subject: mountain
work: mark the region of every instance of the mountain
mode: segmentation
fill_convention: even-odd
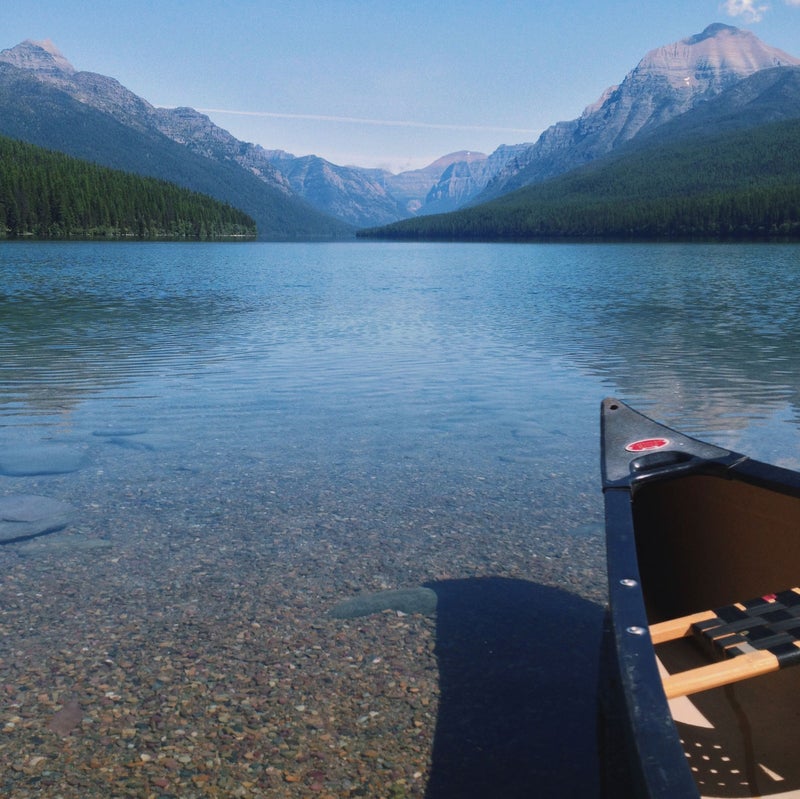
[[[337,235],[346,229],[303,205],[352,227],[376,226],[414,215],[426,204],[426,196],[452,162],[472,159],[465,152],[443,156],[428,167],[395,175],[383,170],[336,165],[314,155],[300,157],[239,140],[192,108],[156,108],[121,85],[117,80],[94,73],[77,71],[50,41],[27,41],[0,53],[0,132],[118,168],[161,177],[231,202],[241,193],[244,210],[257,218],[261,235]],[[90,141],[81,141],[79,131],[91,130]],[[481,187],[471,189],[464,199],[478,191],[489,177],[481,177]],[[206,179],[201,176],[202,168],[212,169]],[[170,147],[163,137],[182,148]],[[214,186],[228,186],[214,194]],[[92,111],[105,115],[94,119]]]
[[[238,207],[256,220],[261,238],[332,237],[349,233],[346,225],[320,212],[292,194],[287,182],[265,158],[263,165],[252,153],[256,145],[242,144],[192,109],[157,109],[122,86],[117,80],[93,73],[76,71],[50,42],[38,43],[27,41],[11,49],[0,51],[0,133],[109,167],[169,181]]]
[[[702,33],[650,51],[618,86],[611,86],[575,120],[557,123],[546,130],[530,148],[507,163],[472,203],[480,203],[525,185],[538,182],[598,158],[637,136],[657,127],[717,95],[752,74],[771,67],[800,65],[800,60],[762,42],[751,32],[718,23],[707,27]]]
[[[193,192],[172,183],[114,170],[0,135],[0,239],[145,238],[196,239],[255,238],[256,223],[245,214],[206,195]]]
[[[205,158],[224,163],[234,162],[248,172],[287,196],[292,194],[288,180],[273,166],[266,151],[258,145],[240,141],[227,131],[214,124],[207,116],[188,107],[157,108],[153,118],[158,130],[173,141],[185,146],[192,152]]]
[[[313,206],[359,227],[375,226],[422,213],[434,213],[447,207],[457,207],[482,189],[500,166],[491,171],[484,165],[488,158],[483,153],[460,151],[443,156],[423,168],[394,174],[385,170],[335,165],[314,155],[298,157],[279,150],[268,151],[273,164],[287,178],[292,189]],[[500,156],[496,156],[490,164],[497,164]]]
[[[409,220],[363,234],[386,238],[490,240],[544,238],[667,238],[712,237],[748,238],[770,236],[800,238],[800,76],[800,67],[779,67],[759,71],[718,95],[664,124],[628,141],[608,154],[565,173],[458,212]]]
[[[704,136],[733,131],[744,130],[773,122],[800,118],[800,67],[774,67],[761,70],[737,83],[719,95],[656,128],[647,131],[629,142],[625,147],[630,150],[638,146],[650,146],[695,136]]]
[[[286,193],[301,199],[317,210],[355,227],[383,224],[408,216],[372,170],[335,165],[315,155],[297,157],[280,150],[268,150],[256,144],[242,142],[223,129],[215,125],[207,116],[190,108],[162,109],[156,109],[158,129],[173,140],[186,146],[197,154],[223,162],[232,161],[260,179]]]
[[[441,179],[444,173],[455,163],[480,161],[486,158],[485,154],[476,152],[458,151],[441,157],[425,167],[420,169],[406,171],[395,175],[386,172],[384,179],[388,188],[392,195],[403,207],[405,211],[404,216],[411,216],[421,212],[427,201],[428,195]]]
[[[657,130],[740,83],[745,78],[777,66],[799,65],[800,60],[769,46],[749,32],[716,23],[699,34],[649,52],[619,85],[610,87],[576,119],[551,125],[536,142],[502,146],[489,155],[465,151],[444,156],[424,168],[394,175],[384,170],[336,165],[314,155],[300,157],[241,141],[192,108],[157,109],[112,78],[76,70],[51,43],[28,41],[0,53],[0,133],[120,169],[159,177],[210,195],[241,208],[256,219],[261,237],[342,235],[356,227],[371,227],[410,217],[436,214],[480,203],[591,162]],[[748,98],[728,95],[733,115]]]
[[[401,187],[416,174],[411,172],[385,179],[391,193],[397,200],[405,200],[407,215],[421,216],[450,212],[469,205],[478,204],[522,186],[562,173],[612,151],[629,140],[652,130],[754,73],[774,66],[798,64],[800,60],[765,44],[751,33],[718,23],[709,26],[700,34],[654,50],[647,54],[619,85],[610,87],[575,120],[558,123],[545,131],[537,142],[501,146],[489,156],[465,153],[463,157],[450,158],[423,197],[422,184],[415,185],[411,196],[403,197]],[[423,172],[429,181],[431,171]]]
[[[425,201],[417,210],[420,215],[428,215],[448,212],[463,206],[480,193],[486,186],[505,166],[527,150],[529,144],[503,145],[498,148],[488,157],[479,153],[464,153],[466,157],[452,162],[444,171],[425,197]]]
[[[266,151],[271,163],[286,180],[292,191],[316,208],[357,227],[384,224],[409,216],[401,204],[387,189],[385,175],[382,171],[335,165],[320,157],[313,155],[299,157],[279,151]]]

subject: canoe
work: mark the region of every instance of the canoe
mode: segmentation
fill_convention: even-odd
[[[602,476],[605,510],[609,602],[603,631],[599,691],[599,731],[605,795],[679,799],[686,797],[800,797],[800,668],[791,668],[800,662],[800,474],[693,438],[652,421],[616,399],[605,399],[601,408]]]

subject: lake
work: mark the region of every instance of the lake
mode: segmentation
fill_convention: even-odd
[[[800,259],[793,245],[350,244],[3,243],[0,247],[0,515],[10,541],[0,546],[0,689],[3,693],[0,792],[10,797],[198,796],[444,797],[591,796],[598,790],[593,724],[597,652],[605,586],[598,438],[600,399],[611,394],[684,431],[793,469],[799,467],[798,378],[800,371]]]

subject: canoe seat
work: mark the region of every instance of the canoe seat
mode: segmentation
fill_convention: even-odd
[[[654,645],[683,637],[693,636],[715,662],[679,673],[664,676],[663,683],[668,698],[685,695],[721,686],[800,663],[800,588],[795,587],[784,591],[710,611],[706,611],[651,625],[650,634]]]

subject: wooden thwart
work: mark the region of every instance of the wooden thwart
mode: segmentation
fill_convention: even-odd
[[[708,690],[778,670],[780,666],[777,656],[766,650],[757,650],[736,657],[663,677],[663,686],[668,699]],[[689,636],[692,631],[692,624],[714,618],[716,614],[710,610],[649,626],[653,645]]]
[[[714,663],[663,677],[663,686],[668,699],[691,694],[731,684],[735,682],[776,671],[781,667],[776,656],[765,650],[758,650],[731,659]]]
[[[692,625],[698,622],[709,620],[717,617],[714,612],[709,610],[666,621],[651,625],[649,629],[652,641],[654,645],[684,637],[688,637],[692,631]]]

